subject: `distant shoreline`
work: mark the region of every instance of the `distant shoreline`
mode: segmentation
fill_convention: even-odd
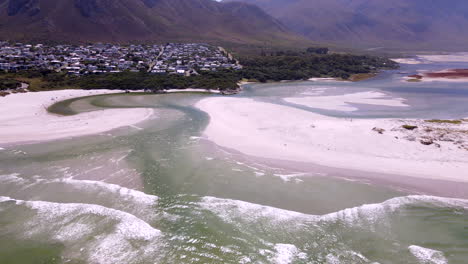
[[[468,69],[448,69],[446,70],[430,72],[422,72],[414,75],[410,75],[405,78],[407,82],[432,82],[436,81],[447,82],[468,82]]]

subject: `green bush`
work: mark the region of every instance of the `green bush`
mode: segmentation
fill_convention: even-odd
[[[409,125],[403,125],[402,128],[409,130],[414,130],[418,128],[417,126]]]

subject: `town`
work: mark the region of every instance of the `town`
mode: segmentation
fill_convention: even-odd
[[[198,75],[200,71],[216,71],[222,69],[228,69],[239,70],[243,67],[227,52],[222,48],[209,45],[196,43],[182,44],[169,43],[162,45],[132,45],[124,46],[112,44],[68,45],[60,45],[50,46],[42,44],[31,44],[0,42],[0,71],[15,72],[26,70],[50,70],[79,76],[93,74],[128,72],[145,72],[157,74],[173,74],[185,76]]]

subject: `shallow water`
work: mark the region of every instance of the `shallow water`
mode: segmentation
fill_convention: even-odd
[[[150,107],[156,109],[155,117],[136,126],[125,127],[102,134],[31,145],[19,146],[0,150],[0,263],[382,263],[468,263],[468,201],[420,195],[367,182],[334,177],[320,173],[305,174],[265,165],[256,160],[222,149],[203,139],[202,132],[209,121],[208,115],[194,108],[193,104],[207,95],[179,94],[155,95],[133,94],[95,96],[66,101],[54,107],[53,111],[68,114],[118,107]],[[247,86],[245,93],[238,95],[331,115],[357,118],[380,117],[416,117],[431,118],[468,117],[468,94],[464,84],[423,83],[411,85],[397,81],[400,71],[410,71],[424,67],[447,68],[446,64],[409,66],[405,69],[386,73],[374,80],[358,83],[324,82],[301,82]],[[386,92],[390,96],[406,98],[411,107],[401,108],[358,105],[360,111],[350,112],[329,111],[288,104],[282,99],[292,97],[323,87],[325,95],[374,90]]]

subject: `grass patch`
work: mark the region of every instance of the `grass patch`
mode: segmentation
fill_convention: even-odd
[[[55,80],[51,78],[46,78],[46,76],[43,76],[36,72],[20,72],[18,73],[6,73],[0,74],[0,82],[7,80],[15,80],[15,81],[28,84],[28,91],[36,92],[41,91],[59,90],[70,89],[81,89],[73,83],[69,82],[62,82]]]
[[[355,74],[350,76],[349,80],[353,82],[357,82],[367,80],[376,76],[378,74],[374,73],[361,73],[359,74]]]
[[[21,82],[27,83],[29,85],[28,90],[31,91],[35,92],[42,91],[61,90],[70,89],[81,89],[77,86],[69,85],[57,85],[51,82],[44,80],[44,78],[38,77],[30,78],[20,76],[22,77],[15,77],[15,79]]]
[[[409,130],[414,130],[418,128],[417,126],[409,125],[403,125],[402,128]]]
[[[464,121],[462,120],[446,120],[435,119],[431,120],[426,120],[426,122],[435,123],[441,123],[456,124],[460,124]]]
[[[461,124],[462,122],[462,120],[446,120],[435,119],[431,120],[426,120],[426,122],[433,123],[438,123],[455,124]]]

